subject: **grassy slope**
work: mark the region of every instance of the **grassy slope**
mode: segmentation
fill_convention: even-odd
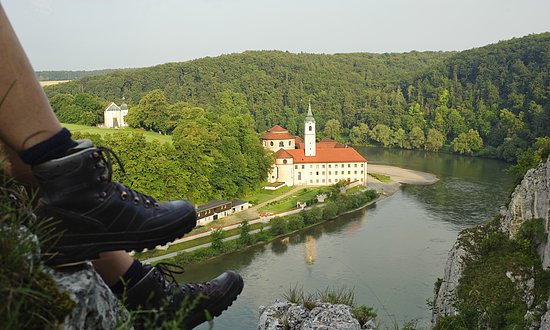
[[[108,128],[103,128],[74,124],[64,123],[63,126],[67,128],[72,132],[77,132],[94,134],[98,134],[102,136],[106,134],[116,134],[120,132],[133,132],[140,133],[144,135],[147,141],[152,141],[156,140],[162,143],[168,142],[171,143],[172,139],[170,135],[164,135],[153,132],[147,131],[141,129],[127,128],[120,129]]]

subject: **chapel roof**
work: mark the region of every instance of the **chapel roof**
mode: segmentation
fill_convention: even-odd
[[[260,137],[264,140],[280,140],[293,139],[296,138],[287,131],[289,130],[287,130],[282,127],[278,125],[275,125]]]
[[[316,147],[316,156],[305,156],[305,149],[290,149],[285,151],[291,155],[294,160],[294,164],[305,163],[330,163],[353,162],[366,162],[367,160],[362,156],[353,148],[349,147],[339,148],[322,148]]]

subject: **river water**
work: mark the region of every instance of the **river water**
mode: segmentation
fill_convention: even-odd
[[[416,151],[359,148],[358,151],[368,159],[369,163],[392,165],[436,174],[440,180],[431,186],[404,185],[396,194],[368,209],[364,209],[269,244],[224,256],[199,265],[189,266],[179,281],[196,281],[211,278],[227,269],[234,269],[243,276],[245,283],[243,292],[231,308],[215,320],[213,329],[257,329],[258,306],[272,303],[291,287],[298,286],[309,292],[331,287],[354,287],[356,303],[376,307],[383,326],[393,327],[394,323],[402,324],[406,321],[416,321],[420,329],[429,326],[430,311],[425,301],[433,296],[433,284],[438,277],[442,277],[447,254],[460,230],[485,222],[493,217],[505,203],[513,188],[513,178],[505,172],[507,164],[492,160]],[[198,329],[208,329],[204,324]]]

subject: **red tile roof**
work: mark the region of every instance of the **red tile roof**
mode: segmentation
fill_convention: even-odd
[[[275,154],[276,158],[278,159],[287,158],[291,158],[293,157],[287,150],[283,149],[279,149]]]
[[[278,125],[275,125],[260,137],[264,140],[280,140],[291,139],[295,139],[295,137],[288,132],[289,131]]]
[[[316,156],[311,156],[305,157],[305,149],[296,149],[284,150],[291,155],[294,160],[294,164],[305,163],[329,163],[352,162],[366,162],[367,160],[362,156],[353,148],[347,147],[342,148],[316,148]]]
[[[278,125],[276,125],[274,126],[267,131],[270,132],[287,132],[289,131],[284,128]]]

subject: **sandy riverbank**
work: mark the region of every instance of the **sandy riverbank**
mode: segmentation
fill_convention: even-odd
[[[429,185],[434,183],[438,181],[438,178],[434,174],[402,168],[393,166],[384,165],[368,164],[368,172],[383,174],[389,176],[393,181],[406,184],[423,185]]]
[[[381,174],[389,176],[393,182],[389,183],[383,183],[370,176],[367,177],[367,186],[372,189],[374,189],[380,193],[382,198],[392,195],[400,188],[401,184],[428,185],[438,182],[438,178],[434,174],[418,171],[402,168],[394,166],[384,165],[368,164],[368,172]]]

